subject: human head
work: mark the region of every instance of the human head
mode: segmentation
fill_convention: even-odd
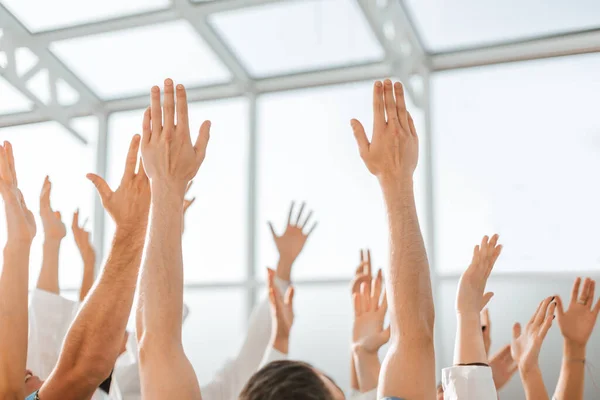
[[[297,361],[285,360],[270,363],[257,372],[252,376],[239,396],[239,400],[341,400],[345,398],[342,390],[328,377],[307,363]]]
[[[43,381],[41,381],[39,377],[35,376],[30,370],[26,370],[25,372],[24,387],[24,394],[29,395],[40,389],[43,383]]]

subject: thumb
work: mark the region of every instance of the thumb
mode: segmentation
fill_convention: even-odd
[[[203,160],[206,153],[206,149],[210,138],[210,134],[211,122],[209,121],[204,121],[200,128],[199,133],[194,146],[194,151],[195,149],[197,155],[199,155]]]
[[[516,339],[520,337],[521,335],[521,327],[520,323],[515,323],[513,327],[513,339]]]
[[[492,292],[488,292],[484,294],[482,302],[482,309],[486,307],[486,306],[494,295],[494,293]]]
[[[103,178],[95,174],[89,173],[85,176],[93,183],[97,190],[101,198],[103,203],[109,199],[112,194],[112,192],[110,188]]]
[[[359,148],[359,151],[361,155],[367,152],[369,148],[369,142],[364,129],[363,125],[356,119],[351,119],[351,126],[353,130],[355,138]]]
[[[387,343],[390,339],[391,333],[391,328],[389,325],[387,328],[378,334],[378,338],[379,340],[380,346],[382,346]]]

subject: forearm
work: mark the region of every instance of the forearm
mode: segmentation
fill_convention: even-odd
[[[291,280],[291,270],[294,260],[282,258],[281,255],[278,261],[276,272],[276,276],[280,279],[284,281],[290,282]]]
[[[544,384],[541,372],[538,364],[533,369],[526,371],[520,370],[521,377],[525,391],[526,397],[527,400],[549,400],[548,394]]]
[[[351,389],[356,391],[360,391],[360,387],[359,385],[357,373],[354,359],[354,355],[353,351],[351,351],[350,356],[350,369],[351,385]]]
[[[463,314],[457,313],[457,332],[455,341],[454,360],[454,365],[476,364],[488,364],[482,333],[479,313]]]
[[[61,239],[45,238],[43,246],[43,255],[41,271],[37,283],[37,288],[51,293],[58,294],[60,293],[59,282],[59,256],[61,241]]]
[[[139,282],[139,298],[136,321],[138,342],[141,350],[148,341],[170,344],[181,345],[181,339],[183,300],[183,268],[181,230],[183,206],[183,198],[165,191],[153,191],[150,210],[149,227],[146,250]]]
[[[145,232],[143,228],[127,229],[117,228],[114,236],[112,248],[105,266],[97,282],[85,300],[66,337],[59,361],[59,365],[76,365],[82,363],[89,363],[89,368],[99,375],[104,375],[96,377],[103,380],[108,376],[120,352],[124,333],[130,315],[143,248]],[[88,370],[87,365],[81,370]]]
[[[420,229],[415,205],[412,179],[407,179],[394,182],[382,182],[381,184],[387,208],[390,230],[390,268],[388,272],[387,288],[390,305],[392,333],[392,341],[410,335],[433,340],[434,310],[428,261],[423,240]]]
[[[354,363],[359,389],[362,393],[368,392],[377,388],[381,364],[377,353],[369,353],[358,348],[353,351],[352,356]]]
[[[94,281],[94,270],[95,266],[93,262],[87,261],[84,260],[84,264],[83,275],[82,281],[80,289],[80,300],[82,303],[93,285]]]
[[[28,275],[30,247],[31,242],[13,243],[8,242],[4,250],[4,263],[0,277],[0,327],[4,328],[0,330],[0,395],[6,396],[10,393],[21,394],[23,387],[23,375],[26,366],[27,350],[28,324]]]
[[[584,395],[585,362],[586,350],[585,346],[573,344],[565,341],[564,345],[562,365],[560,375],[554,396],[555,400],[582,400]]]

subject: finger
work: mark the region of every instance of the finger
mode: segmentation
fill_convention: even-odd
[[[306,235],[307,237],[311,235],[312,233],[316,228],[318,224],[319,223],[315,222],[311,229],[309,231]]]
[[[366,275],[360,275],[362,276],[357,277],[352,281],[351,288],[351,293],[359,293],[362,283],[368,283],[370,279],[370,277]]]
[[[374,309],[377,309],[379,306],[379,302],[381,294],[382,286],[382,273],[381,269],[380,269],[377,274],[376,278],[373,283],[372,297],[371,301],[372,301],[374,305]]]
[[[362,314],[361,301],[360,293],[356,292],[358,293],[353,293],[352,296],[354,307],[354,313],[355,317],[359,317]]]
[[[293,212],[295,205],[295,201],[291,201],[293,202],[291,203],[288,215],[288,218],[287,225],[291,225],[291,221],[293,213]]]
[[[384,82],[384,94],[385,108],[387,116],[387,121],[388,125],[400,126],[400,124],[396,108],[396,103],[394,99],[393,87],[391,80],[387,79]]]
[[[585,305],[589,299],[589,295],[591,283],[591,279],[590,278],[586,278],[584,282],[582,290],[579,299],[580,302]]]
[[[275,231],[272,223],[270,222],[268,222],[268,226],[269,226],[271,232],[274,239],[277,239],[278,237]]]
[[[356,141],[359,149],[359,153],[361,156],[365,154],[369,151],[370,144],[364,129],[363,125],[356,119],[351,119],[351,125],[354,135]]]
[[[595,288],[596,284],[595,280],[591,280],[589,292],[587,299],[587,303],[586,304],[589,308],[591,311],[594,302],[595,296]]]
[[[153,86],[151,90],[151,123],[152,127],[151,140],[156,141],[159,139],[162,132],[162,113],[160,95],[160,88],[157,86]]]
[[[400,124],[408,134],[410,132],[410,128],[409,123],[408,114],[405,102],[404,86],[399,82],[395,82],[394,86],[396,105],[396,110],[399,120]]]
[[[543,321],[542,329],[540,331],[538,335],[540,338],[544,339],[550,328],[554,319],[554,313],[556,306],[556,304],[557,303],[553,302],[549,305],[547,314],[545,317]]]
[[[521,327],[520,323],[515,323],[513,326],[513,339],[518,339],[521,335]]]
[[[199,133],[194,146],[194,149],[198,158],[199,158],[201,163],[203,161],[206,154],[207,147],[210,139],[210,134],[211,122],[207,120],[208,121],[204,121],[199,130]]]
[[[560,296],[555,296],[555,300],[557,304],[557,314],[560,320],[563,315],[564,315],[564,311],[563,304],[562,300]]]
[[[50,196],[51,184],[48,176],[46,176],[43,183],[42,190],[40,196],[40,211],[44,211],[50,208]]]
[[[174,124],[175,111],[174,88],[172,79],[167,78],[164,82],[163,119],[163,131],[166,137],[167,141],[173,134],[175,123]]]
[[[488,256],[488,248],[489,238],[486,234],[486,236],[484,236],[480,245],[482,259],[486,260]]]
[[[311,210],[305,219],[301,226],[301,229],[304,230],[310,219],[313,214],[313,211]]]
[[[137,179],[148,180],[148,177],[145,170],[143,160],[140,156],[138,164],[138,171],[136,175],[136,177]]]
[[[289,286],[287,290],[285,296],[285,304],[291,306],[293,305],[293,301],[295,290],[293,286]]]
[[[375,127],[381,126],[385,126],[386,122],[385,117],[384,105],[383,92],[383,85],[381,81],[376,81],[374,85],[373,94],[373,102],[374,124]]]
[[[360,287],[361,307],[362,312],[365,312],[369,310],[369,299],[367,295],[367,287],[370,286],[366,283],[362,283]]]
[[[379,312],[381,312],[384,316],[387,312],[388,306],[387,298],[387,295],[385,290],[383,290],[383,294],[380,306],[379,307]]]
[[[372,276],[372,269],[371,256],[370,249],[367,249],[367,274],[370,276]]]
[[[300,209],[297,216],[295,223],[296,226],[299,226],[299,223],[305,207],[305,203],[304,201],[301,205]]]
[[[576,303],[578,298],[581,281],[581,277],[577,277],[573,285],[571,296],[571,300],[570,298],[571,303]]]
[[[389,325],[385,330],[381,331],[378,335],[378,343],[380,347],[387,343],[389,340],[391,336],[391,328]]]
[[[503,249],[503,245],[499,245],[493,249],[493,252],[490,264],[489,272],[491,273],[491,271],[495,265],[495,264],[501,253]]]
[[[95,186],[101,198],[103,203],[109,199],[112,194],[111,190],[107,183],[99,176],[95,174],[89,173],[86,176]]]
[[[10,168],[6,151],[6,141],[4,146],[0,146],[0,178],[5,182],[12,185],[13,177]]]
[[[593,310],[592,310],[597,316],[600,312],[600,298],[599,298]]]
[[[71,226],[73,231],[76,231],[79,227],[79,210],[76,210],[73,215],[72,224]]]
[[[482,307],[484,307],[487,305],[494,295],[494,293],[493,292],[489,292],[484,294],[482,302]]]
[[[544,321],[551,301],[552,301],[552,297],[549,297],[542,302],[542,305],[539,310],[534,321],[534,325],[536,326],[540,326]]]
[[[143,115],[142,130],[142,137],[143,141],[145,144],[149,143],[152,135],[151,122],[151,107],[148,107],[145,111]]]
[[[540,302],[534,313],[531,318],[528,324],[529,325],[533,324],[535,321],[536,317],[540,311],[543,305],[545,300],[541,302]]]
[[[418,137],[417,134],[413,119],[410,113],[408,113],[408,118],[410,131],[413,137]]]
[[[193,197],[192,199],[188,201],[184,209],[184,212],[195,202],[196,198],[197,197]]]
[[[138,158],[138,154],[140,141],[140,137],[137,133],[131,138],[129,149],[127,154],[124,172],[121,182],[133,179],[135,175],[135,171]]]
[[[480,246],[478,245],[477,244],[474,248],[473,254],[472,265],[477,266],[479,262],[480,258]]]
[[[178,84],[176,88],[176,92],[177,102],[176,106],[177,108],[177,126],[184,126],[189,128],[189,120],[188,111],[187,94],[185,89],[182,84]]]
[[[10,173],[11,173],[12,178],[12,182],[14,182],[14,185],[18,186],[18,182],[17,178],[15,161],[14,156],[13,148],[11,143],[7,141],[5,141],[5,147],[8,164]]]

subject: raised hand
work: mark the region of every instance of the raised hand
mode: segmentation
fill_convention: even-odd
[[[275,284],[275,271],[268,269],[268,280],[269,298],[271,307],[272,321],[272,344],[275,349],[285,354],[288,354],[289,338],[294,319],[293,303],[294,289],[291,285],[287,291],[284,298]]]
[[[140,135],[134,135],[131,141],[127,156],[124,174],[120,184],[116,191],[112,191],[104,179],[94,174],[87,174],[87,178],[94,184],[101,198],[103,206],[112,217],[118,228],[133,229],[142,228],[145,230],[147,225],[150,201],[150,185],[144,168],[144,164],[140,161],[138,170],[136,174],[136,164],[138,160],[138,152],[140,145]]]
[[[384,329],[384,321],[387,310],[387,299],[384,291],[383,297],[380,302],[382,287],[382,271],[379,270],[376,278],[372,283],[368,282],[363,282],[360,286],[359,292],[353,294],[353,300],[355,315],[353,330],[353,347],[355,350],[359,349],[368,353],[375,354],[390,338],[390,327]]]
[[[6,141],[0,148],[0,194],[4,200],[6,215],[8,241],[26,241],[31,242],[35,236],[36,232],[36,228],[35,219],[32,213],[26,206],[22,193],[18,188],[18,184],[12,145]]]
[[[356,119],[351,120],[351,124],[359,149],[360,155],[370,172],[382,181],[396,182],[400,178],[412,178],[418,159],[418,140],[416,130],[412,118],[406,108],[403,85],[397,81],[392,88],[391,80],[385,80],[383,84],[379,81],[375,82],[373,100],[374,116],[373,135],[370,143],[367,137],[363,125]]]
[[[279,262],[277,270],[277,274],[281,279],[290,281],[291,267],[301,252],[308,238],[318,224],[315,222],[306,233],[304,232],[312,215],[312,211],[303,219],[303,214],[305,207],[305,203],[302,204],[296,218],[293,218],[294,206],[294,202],[292,202],[290,209],[286,228],[282,235],[278,236],[271,222],[268,223],[276,246],[279,253]]]
[[[586,346],[594,328],[600,311],[600,300],[598,300],[594,306],[595,288],[596,284],[594,280],[586,278],[580,292],[581,278],[577,278],[574,283],[572,291],[570,303],[568,308],[565,312],[561,297],[556,296],[558,325],[565,340],[571,344],[582,347]]]
[[[518,369],[518,366],[512,357],[511,352],[511,345],[507,344],[489,359],[489,364],[491,368],[496,389],[499,390],[506,385]]]
[[[491,346],[491,320],[489,314],[489,309],[485,308],[481,313],[481,324],[484,343],[486,353],[489,357],[489,353]]]
[[[86,231],[85,228],[86,220],[80,227],[79,222],[79,209],[74,213],[71,227],[76,244],[84,261],[84,265],[87,266],[91,265],[93,267],[95,264],[96,258],[96,254],[91,242],[90,237],[90,232]]]
[[[196,174],[205,157],[210,134],[210,121],[205,121],[200,128],[195,144],[191,143],[186,92],[182,84],[177,85],[176,93],[177,101],[175,101],[175,92],[172,79],[166,79],[164,83],[164,104],[161,109],[160,89],[155,85],[151,91],[151,107],[145,111],[143,123],[142,156],[147,174],[154,190],[155,186],[165,190],[172,190],[183,199],[186,188],[189,182]],[[177,111],[177,124],[175,124],[175,111]]]
[[[48,176],[45,177],[40,197],[40,212],[46,240],[51,239],[60,240],[66,236],[66,228],[61,219],[61,213],[58,211],[53,211],[50,203],[51,187],[52,185]]]
[[[495,235],[490,239],[485,235],[481,243],[475,247],[471,264],[462,275],[459,283],[456,304],[456,309],[458,314],[471,314],[476,313],[478,317],[481,311],[491,299],[493,293],[484,293],[487,280],[490,275],[495,263],[501,252],[503,246],[497,245],[498,235]]]
[[[355,293],[360,293],[360,287],[363,282],[367,284],[370,287],[372,283],[372,272],[371,257],[370,250],[362,250],[361,248],[360,253],[361,261],[355,272],[354,277],[351,282],[351,294],[353,297]]]
[[[542,301],[523,331],[520,324],[516,323],[513,328],[513,339],[511,345],[511,353],[512,357],[517,364],[521,373],[527,372],[537,367],[540,350],[547,333],[552,325],[556,306],[555,297],[549,297]]]

